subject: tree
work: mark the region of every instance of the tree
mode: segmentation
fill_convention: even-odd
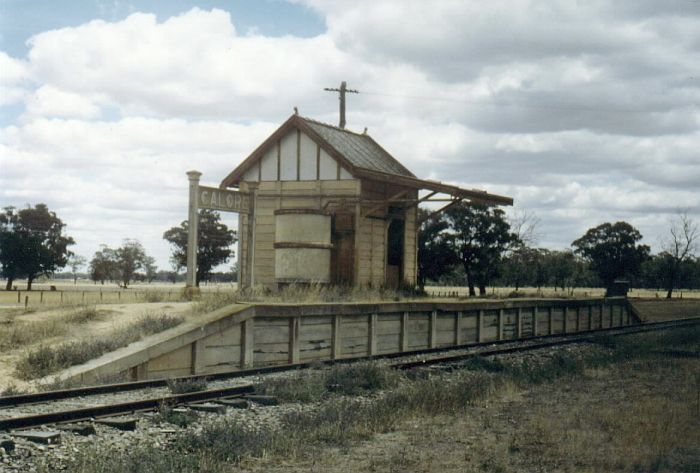
[[[427,279],[436,280],[449,271],[456,261],[455,254],[451,245],[451,237],[447,231],[449,224],[442,214],[428,218],[430,213],[423,209],[419,209],[419,218],[422,222],[419,229],[418,238],[418,284],[421,289],[424,288]]]
[[[641,233],[627,222],[616,222],[615,224],[605,223],[590,229],[583,236],[571,243],[576,249],[574,253],[581,256],[589,262],[593,271],[597,274],[609,292],[613,284],[616,279],[625,277],[629,278],[634,277],[640,273],[641,265],[649,256],[650,248],[646,245],[636,244],[642,237]]]
[[[669,231],[670,235],[662,242],[663,250],[661,254],[664,262],[663,269],[665,285],[667,292],[666,298],[671,298],[673,290],[677,287],[681,273],[681,269],[685,262],[692,260],[697,250],[700,233],[698,226],[693,220],[688,217],[687,213],[679,213],[676,219],[672,221]]]
[[[201,281],[208,280],[212,269],[218,265],[227,262],[234,252],[230,247],[237,241],[236,232],[228,229],[226,225],[220,222],[220,216],[218,212],[207,210],[200,210],[199,214],[196,283],[197,287]],[[186,267],[187,257],[188,221],[183,221],[179,227],[173,227],[163,233],[163,238],[171,244],[172,254],[171,261],[181,267]]]
[[[95,253],[90,263],[89,270],[91,279],[96,282],[100,282],[103,286],[105,281],[110,281],[118,279],[117,258],[116,251],[106,245],[101,245],[101,249]]]
[[[75,254],[71,254],[68,260],[68,265],[71,269],[74,281],[74,285],[77,284],[77,278],[78,278],[77,274],[78,270],[82,267],[87,263],[87,259],[80,255]]]
[[[129,283],[134,279],[139,269],[143,269],[145,266],[146,255],[143,246],[137,240],[129,239],[125,239],[121,247],[115,250],[116,258],[116,269],[119,280],[124,288],[127,288]]]
[[[464,268],[470,297],[475,295],[475,284],[479,287],[480,296],[485,294],[487,284],[497,275],[502,256],[517,240],[517,236],[510,231],[510,226],[506,220],[504,212],[500,209],[479,204],[459,203],[451,207],[444,213],[453,233],[453,250]]]
[[[144,278],[149,284],[156,278],[158,271],[155,258],[149,256],[145,256],[143,264],[143,268],[145,273]]]
[[[7,207],[0,215],[0,262],[3,276],[7,278],[7,284],[6,289],[11,289],[14,279],[22,277],[27,277],[27,290],[31,290],[32,283],[39,276],[52,274],[57,270],[66,266],[70,252],[67,247],[75,243],[73,239],[63,233],[65,225],[45,204],[37,204],[34,208],[28,207],[18,211],[12,207]]]
[[[510,252],[503,261],[502,269],[503,275],[503,281],[507,284],[513,286],[517,292],[522,286],[529,285],[535,285],[539,260],[541,256],[540,252],[536,249],[525,246],[520,246]]]

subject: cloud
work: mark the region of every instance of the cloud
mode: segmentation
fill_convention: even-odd
[[[27,92],[26,88],[30,78],[26,63],[11,57],[0,50],[0,87],[0,106],[7,106],[19,102],[23,99]]]
[[[45,202],[63,218],[78,243],[77,252],[90,256],[100,243],[117,244],[124,238],[137,236],[165,268],[169,252],[161,233],[186,217],[186,170],[199,169],[205,183],[214,185],[249,154],[299,105],[302,114],[331,123],[337,122],[337,96],[321,90],[345,80],[362,93],[348,96],[348,127],[360,131],[367,125],[370,134],[417,175],[515,197],[516,206],[535,212],[542,221],[542,244],[564,248],[588,228],[606,221],[630,220],[654,243],[668,215],[678,207],[688,208],[694,218],[700,218],[700,108],[700,9],[677,2],[670,6],[652,2],[493,1],[489,2],[358,1],[353,3],[312,0],[300,2],[324,16],[328,31],[315,37],[263,36],[254,29],[238,31],[235,16],[221,9],[195,9],[167,18],[139,11],[116,21],[95,20],[79,25],[42,32],[30,38],[27,58],[16,59],[0,52],[2,104],[23,107],[15,121],[0,129],[0,195],[3,205]],[[225,215],[227,223],[236,227],[235,216]]]

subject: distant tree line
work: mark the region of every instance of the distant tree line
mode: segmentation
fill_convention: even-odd
[[[700,232],[696,223],[685,214],[679,214],[673,222],[658,254],[652,255],[648,246],[640,243],[642,234],[627,222],[605,223],[590,229],[581,237],[572,242],[571,249],[560,251],[534,247],[528,234],[533,227],[521,222],[509,222],[501,209],[481,205],[461,203],[452,206],[442,213],[433,215],[421,209],[418,254],[418,285],[423,286],[428,282],[450,285],[469,286],[469,295],[486,294],[486,286],[500,286],[513,287],[516,291],[524,287],[542,288],[546,286],[571,293],[578,287],[604,287],[610,289],[616,280],[625,279],[634,287],[664,290],[669,299],[676,288],[700,289],[700,260],[697,255]]]

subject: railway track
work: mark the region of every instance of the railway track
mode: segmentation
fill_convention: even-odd
[[[338,364],[370,359],[382,359],[409,358],[411,360],[388,364],[393,368],[403,370],[433,365],[454,363],[475,356],[490,356],[522,352],[571,344],[590,342],[601,335],[620,336],[700,325],[700,317],[632,326],[596,330],[571,334],[560,334],[540,336],[521,340],[507,340],[443,348],[438,348],[394,354],[338,360]],[[0,432],[68,422],[75,422],[110,416],[116,416],[156,410],[163,404],[176,405],[210,401],[243,396],[254,391],[252,383],[188,393],[161,395],[141,399],[70,409],[51,409],[47,412],[13,416],[0,420]],[[104,394],[118,393],[165,386],[168,380],[150,380],[19,395],[0,397],[0,415],[4,414],[2,408],[7,408],[40,403],[50,403],[61,400],[79,398]],[[204,378],[208,380],[223,380],[285,371],[309,367],[310,363],[295,364],[256,368],[203,376],[192,376],[176,378],[178,382],[194,381]]]

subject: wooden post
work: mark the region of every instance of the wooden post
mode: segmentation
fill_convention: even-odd
[[[100,301],[104,300],[103,299],[103,293],[101,288],[100,290]]]
[[[25,296],[25,300],[24,305],[25,311],[28,307],[28,302],[29,296]]]
[[[401,348],[400,346],[401,352],[408,351],[408,334],[409,316],[409,312],[403,312],[401,317],[400,336],[400,342]]]
[[[299,346],[299,324],[300,322],[299,317],[290,317],[289,324],[289,347],[288,351],[289,359],[289,363],[296,364],[294,363],[299,363],[300,359]]]
[[[550,306],[548,309],[548,322],[549,326],[548,329],[548,333],[549,335],[553,334],[553,307]]]
[[[40,303],[43,303],[43,299],[44,291],[42,290],[40,290]]]
[[[592,330],[592,321],[593,311],[593,307],[592,305],[588,305],[588,325],[587,327],[589,331]]]
[[[120,302],[121,296],[120,298],[121,294],[121,291],[118,291],[118,299]]]
[[[601,303],[600,307],[599,305],[599,329],[602,329],[603,327],[603,321],[604,307],[604,303]]]
[[[565,333],[566,334],[568,330],[568,307],[564,307],[563,312],[563,333]]]
[[[437,311],[433,310],[430,315],[429,330],[429,348],[433,348],[437,347]]]
[[[483,327],[484,311],[480,309],[478,312],[477,317],[477,342],[481,342],[484,340]]]
[[[374,313],[369,316],[368,346],[368,352],[369,356],[377,355],[377,319],[378,317],[376,313]]]
[[[576,327],[575,331],[578,332],[580,331],[580,306],[577,306],[576,309]]]
[[[504,311],[502,308],[498,310],[498,327],[497,340],[503,340],[504,338]]]
[[[533,320],[532,324],[533,326],[532,333],[533,337],[537,336],[538,334],[538,307],[534,305],[533,310]]]
[[[462,341],[461,333],[462,329],[462,318],[463,314],[461,311],[457,311],[456,314],[455,325],[455,329],[454,344],[457,345],[461,345]]]
[[[254,362],[254,319],[250,318],[242,323],[242,329],[241,336],[242,334],[241,353],[241,367],[244,368],[252,367]]]
[[[516,338],[520,339],[521,337],[522,339],[522,308],[518,307],[516,310]]]
[[[332,316],[332,342],[331,340],[332,349],[331,356],[334,361],[340,358],[342,353],[341,344],[341,335],[340,330],[341,316],[336,314]]]
[[[21,291],[18,291],[17,294],[17,304],[20,304],[21,302]]]
[[[188,220],[187,260],[187,266],[186,287],[192,289],[196,287],[197,248],[198,228],[198,203],[197,199],[198,195],[199,181],[201,173],[195,170],[187,172],[189,183],[189,197]]]

